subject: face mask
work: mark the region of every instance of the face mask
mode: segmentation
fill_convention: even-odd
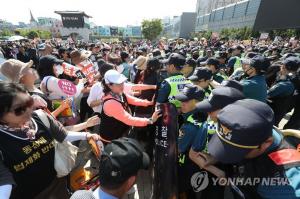
[[[63,74],[64,72],[64,70],[62,66],[60,65],[56,65],[55,68],[56,73],[59,75]]]

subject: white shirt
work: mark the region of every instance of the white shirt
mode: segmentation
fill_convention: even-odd
[[[104,95],[102,83],[101,82],[97,82],[92,86],[87,100],[87,104],[90,106],[93,101],[102,99]],[[124,93],[127,94],[134,96],[133,95],[133,89],[132,91],[133,84],[129,82],[125,82],[127,83],[124,83]],[[94,112],[101,113],[102,109],[102,103],[98,106],[96,106],[92,108]]]
[[[87,100],[87,104],[90,106],[93,101],[102,99],[102,98],[104,95],[103,91],[103,87],[101,83],[102,82],[98,82],[96,83],[92,86]],[[94,112],[102,113],[101,112],[102,108],[102,104],[98,105],[100,106],[96,106],[92,108]]]

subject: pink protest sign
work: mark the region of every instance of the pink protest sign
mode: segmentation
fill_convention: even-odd
[[[76,91],[76,86],[71,82],[67,80],[59,80],[58,83],[58,85],[61,90],[61,91],[70,96],[72,96],[76,94],[77,90]]]

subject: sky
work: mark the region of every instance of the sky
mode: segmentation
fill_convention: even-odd
[[[90,21],[98,25],[126,26],[127,25],[139,25],[143,19],[160,18],[167,16],[174,16],[179,15],[183,12],[195,12],[197,0],[46,0],[4,0],[1,4],[0,18],[16,24],[19,22],[29,23],[30,17],[29,10],[31,10],[35,18],[42,17],[51,17],[60,19],[60,16],[54,13],[54,11],[70,10],[75,11],[79,10],[85,12],[92,17]]]

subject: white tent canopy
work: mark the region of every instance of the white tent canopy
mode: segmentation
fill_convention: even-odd
[[[24,37],[19,35],[15,35],[10,37],[9,36],[8,41],[17,41],[22,40],[27,38]]]

